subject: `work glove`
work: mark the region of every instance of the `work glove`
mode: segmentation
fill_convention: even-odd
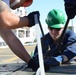
[[[30,68],[34,71],[38,71],[37,70],[39,67],[39,62],[35,59],[32,58],[29,62],[28,64],[28,68]]]
[[[65,4],[65,10],[68,17],[70,19],[74,18],[76,14],[76,6],[73,5],[69,3],[65,2],[64,6]]]
[[[33,16],[37,15],[38,19],[39,22],[39,19],[40,15],[39,11],[33,11],[35,12],[30,12],[32,13],[28,14],[27,18],[29,19],[29,27],[31,27],[35,25],[35,17]]]
[[[48,71],[50,67],[59,66],[60,64],[61,63],[54,58],[50,57],[51,58],[48,58],[45,60],[44,61],[45,72],[47,69]]]

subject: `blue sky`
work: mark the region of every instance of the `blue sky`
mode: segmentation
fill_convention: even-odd
[[[45,23],[45,20],[47,15],[50,10],[55,9],[59,9],[63,11],[65,14],[64,5],[64,1],[62,0],[33,0],[33,1],[32,5],[26,8],[27,12],[28,13],[34,11],[39,11],[40,13],[40,17],[41,23]]]

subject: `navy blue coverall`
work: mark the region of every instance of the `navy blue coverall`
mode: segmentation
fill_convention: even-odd
[[[71,30],[66,30],[66,32],[64,36],[63,43],[62,41],[61,50],[60,48],[61,52],[59,52],[59,51],[54,54],[52,54],[53,57],[57,57],[59,55],[66,55],[68,59],[68,61],[72,59],[72,58],[76,56],[76,43],[74,43],[66,47],[66,45],[67,45],[75,41],[76,41],[76,33],[75,33]],[[41,38],[42,47],[42,51],[44,55],[49,49],[51,50],[57,50],[55,49],[56,47],[56,46],[53,41],[53,40],[50,35],[48,32],[44,37]],[[34,58],[36,58],[39,59],[37,58],[38,54],[37,46],[36,46],[34,54]],[[50,47],[51,48],[49,48],[49,47]],[[50,57],[51,57],[51,56],[50,55]]]
[[[66,2],[72,4],[76,6],[76,0],[63,0]]]

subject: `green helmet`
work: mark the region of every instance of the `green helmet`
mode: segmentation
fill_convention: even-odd
[[[48,27],[57,28],[63,28],[65,24],[65,17],[63,13],[61,12],[63,11],[53,9],[53,10],[50,11],[47,16],[47,19],[45,20],[48,26]]]

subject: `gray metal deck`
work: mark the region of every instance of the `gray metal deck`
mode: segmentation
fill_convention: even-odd
[[[32,75],[36,72],[33,72],[31,69],[27,68],[26,70],[27,65],[24,63],[13,63],[9,64],[1,64],[0,67],[0,75]],[[76,64],[67,64],[63,65],[55,67],[51,67],[50,70],[49,69],[46,73],[46,75],[76,75]]]

